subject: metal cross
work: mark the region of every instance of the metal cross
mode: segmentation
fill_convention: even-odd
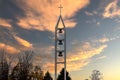
[[[60,3],[60,7],[57,8],[60,8],[60,15],[63,7],[61,5]]]

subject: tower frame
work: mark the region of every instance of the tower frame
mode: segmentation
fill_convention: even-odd
[[[64,23],[64,21],[61,14],[61,9],[64,8],[60,5],[59,9],[60,7],[60,13],[55,29],[55,80],[57,80],[57,72],[58,64],[60,64],[64,65],[64,80],[66,80],[66,27]],[[64,43],[64,45],[61,45],[63,49],[62,50],[58,49],[58,46],[60,46],[58,43],[60,39],[59,39],[58,35],[62,34],[58,32],[60,30],[64,32],[62,35],[63,35],[62,43]],[[59,28],[59,24],[61,20],[63,27],[64,28]],[[60,51],[63,55],[64,52],[64,56],[59,56],[58,55]],[[62,61],[58,61],[58,59],[60,57],[64,60]]]

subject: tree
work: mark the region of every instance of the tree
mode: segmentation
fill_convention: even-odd
[[[17,65],[14,67],[11,75],[11,79],[14,80],[28,80],[30,71],[32,65],[32,61],[33,53],[32,51],[24,51],[23,54],[22,52],[18,58],[18,60],[19,60]]]
[[[6,54],[4,50],[4,49],[0,51],[2,51],[0,57],[0,80],[8,80],[9,70],[9,65],[6,58]]]
[[[41,66],[35,66],[34,72],[33,72],[30,74],[31,78],[31,79],[36,80],[43,80],[43,72],[40,67]]]
[[[100,71],[96,70],[93,70],[93,71],[90,77],[91,79],[92,80],[101,80],[102,79],[102,75]]]
[[[49,72],[48,71],[45,73],[44,80],[53,80]]]
[[[58,76],[57,80],[64,80],[64,68],[63,68]],[[66,80],[71,80],[71,77],[70,77],[68,72],[66,70]]]

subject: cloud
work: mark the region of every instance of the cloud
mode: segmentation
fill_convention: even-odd
[[[98,40],[98,41],[102,43],[105,43],[111,41],[107,38],[105,37]]]
[[[97,46],[93,45],[97,42],[91,43],[93,42],[82,42],[82,43],[78,41],[74,41],[76,42],[73,42],[71,46],[72,46],[72,50],[71,48],[70,51],[67,52],[67,70],[70,71],[75,71],[80,70],[85,66],[87,66],[90,62],[90,60],[93,56],[101,54],[101,52],[103,52],[106,47],[107,49],[107,45],[106,44],[102,44],[98,46],[97,44]],[[49,71],[52,73],[54,73],[54,46],[42,46],[42,48],[39,48],[35,50],[38,54],[35,58],[36,60],[35,59],[35,64],[41,64],[44,71],[50,70]],[[58,68],[58,72],[60,71],[63,66],[64,65],[57,65],[59,66]],[[98,42],[100,43],[103,41]]]
[[[107,45],[104,43],[111,41],[108,38],[104,37],[102,38],[97,40],[93,39],[96,41],[81,42],[76,40],[72,42],[71,47],[72,48],[68,51],[67,52],[67,70],[70,71],[75,71],[80,70],[84,67],[88,65],[91,61],[91,59],[93,56],[101,54],[105,49],[106,47],[107,49]],[[34,50],[36,54],[34,62],[34,65],[39,64],[41,64],[39,65],[43,67],[41,68],[45,71],[47,71],[47,70],[51,72],[52,73],[54,73],[54,46],[48,45],[42,45],[34,47]],[[57,65],[59,66],[58,68],[58,72],[60,71],[63,66],[64,65]],[[99,57],[96,59],[100,59],[99,60],[104,58],[106,57]],[[99,44],[101,45],[96,45]]]
[[[106,37],[102,37],[102,38],[91,40],[92,43],[103,44],[107,43],[107,42],[111,41],[111,38]]]
[[[91,46],[92,47],[86,48],[79,48],[79,47],[75,49],[77,50],[72,51],[71,54],[73,53],[77,53],[75,55],[71,55],[71,58],[70,56],[68,61],[74,61],[82,59],[80,60],[85,59],[86,59],[90,58],[95,55],[99,54],[108,46],[106,45],[102,45],[100,46],[95,48]],[[87,45],[82,45],[85,46]]]
[[[117,0],[113,0],[113,2],[109,3],[105,8],[103,15],[104,18],[108,18],[119,17],[120,15],[120,8],[118,4],[120,2]]]
[[[87,16],[91,16],[99,14],[98,13],[98,12],[94,10],[95,11],[90,12],[86,11],[84,12]]]
[[[102,23],[99,22],[97,22],[96,25],[98,26]]]
[[[116,36],[111,37],[107,38],[109,37],[105,37],[98,39],[93,40],[93,42],[105,44],[106,43],[117,39],[120,38],[120,37],[115,35]]]
[[[46,30],[51,31],[53,32],[59,15],[59,11],[58,7],[59,5],[59,1],[57,0],[30,0],[28,1],[22,0],[18,1],[15,2],[18,4],[19,8],[20,7],[25,11],[26,17],[22,18],[21,17],[17,17],[17,19],[20,20],[16,23],[23,28],[28,29],[35,29],[43,31]],[[71,27],[75,27],[76,23],[74,19],[70,19],[71,17],[75,15],[76,12],[85,7],[89,4],[89,0],[84,0],[86,1],[80,0],[76,1],[72,0],[65,0],[61,2],[64,7],[62,11],[62,14],[65,21],[66,27],[73,28]]]
[[[37,52],[42,52],[40,53],[44,52],[43,56],[44,55],[51,55],[51,53],[54,49],[54,46],[48,45],[41,45],[43,46],[38,46],[33,49]]]
[[[40,65],[44,71],[48,71],[47,70],[52,72],[53,74],[54,72],[54,46],[46,45],[42,45],[40,46],[36,46],[32,49],[35,51],[34,64],[32,65]]]
[[[5,43],[0,43],[0,47],[1,49],[5,49],[6,52],[7,50],[7,52],[12,54],[19,53],[21,51],[9,45],[3,44]]]
[[[0,26],[6,27],[7,28],[11,28],[12,27],[10,23],[9,24],[10,20],[7,20],[0,18]]]
[[[29,42],[17,36],[14,36],[14,37],[18,43],[25,47],[29,48],[32,47],[32,44]]]
[[[104,44],[105,45],[101,45],[96,47],[91,44],[92,43],[86,42],[82,44],[82,45],[78,43],[73,45],[75,46],[72,50],[74,51],[69,52],[67,59],[68,63],[67,68],[68,66],[68,70],[72,71],[81,70],[81,68],[87,65],[89,65],[87,64],[91,61],[89,59],[96,55],[99,55],[102,51],[103,53],[104,49],[108,46]],[[74,65],[74,69],[73,67]]]
[[[49,72],[54,73],[54,63],[52,62],[46,62],[44,66],[43,64],[43,68],[45,72],[47,71],[51,71]],[[60,71],[60,68],[59,69]]]
[[[88,16],[93,16],[94,14],[87,11],[85,11],[85,14]]]
[[[96,59],[99,60],[107,58],[107,56],[101,56]]]

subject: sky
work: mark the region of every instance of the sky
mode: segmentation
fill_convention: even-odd
[[[63,7],[62,12],[62,16],[64,20],[65,26],[66,24],[67,42],[67,72],[68,70],[72,79],[73,80],[83,80],[87,78],[89,78],[90,74],[91,76],[92,70],[99,70],[103,75],[103,79],[106,80],[120,80],[120,75],[119,77],[120,71],[120,52],[120,42],[119,44],[120,38],[120,0],[65,0],[61,0],[61,3]],[[3,48],[12,55],[19,54],[23,51],[26,50],[32,50],[35,52],[34,55],[34,64],[40,65],[44,71],[50,70],[49,71],[54,77],[54,37],[55,27],[59,16],[60,14],[59,8],[58,8],[60,4],[60,0],[0,0],[0,46],[1,50]],[[60,65],[59,70],[62,69]]]

